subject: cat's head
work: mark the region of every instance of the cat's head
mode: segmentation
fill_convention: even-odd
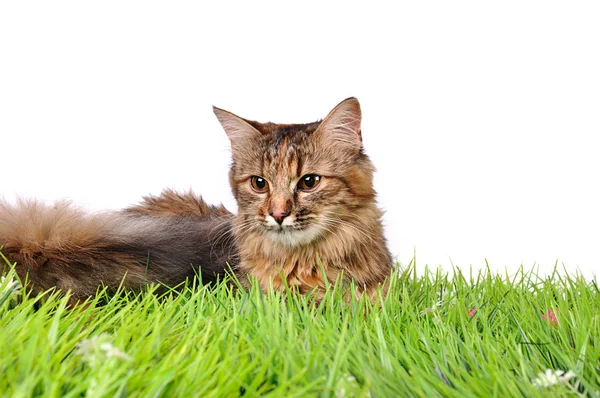
[[[238,221],[238,231],[262,234],[265,238],[289,247],[307,245],[336,230],[344,223],[351,223],[356,211],[361,207],[373,205],[375,193],[372,184],[373,165],[363,152],[361,132],[361,110],[357,98],[348,98],[335,107],[326,118],[319,122],[304,124],[287,124],[261,123],[244,119],[224,110],[214,108],[215,113],[231,142],[233,160],[230,172],[230,183],[239,208]]]

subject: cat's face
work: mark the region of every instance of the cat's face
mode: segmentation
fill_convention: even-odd
[[[215,112],[231,141],[233,158],[230,174],[230,182],[239,207],[238,222],[238,231],[263,234],[265,238],[289,247],[309,244],[332,232],[353,217],[353,211],[373,200],[372,176],[373,166],[362,150],[360,127],[360,107],[356,99],[350,98],[341,103],[321,122],[306,124],[287,124],[261,123],[245,120],[225,111],[215,108]]]

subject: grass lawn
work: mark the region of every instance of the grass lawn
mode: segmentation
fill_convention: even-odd
[[[596,283],[580,277],[558,275],[544,280],[525,270],[512,277],[485,272],[474,275],[434,273],[418,276],[411,265],[399,272],[381,308],[363,301],[347,304],[335,286],[320,307],[312,305],[303,297],[261,293],[256,287],[247,293],[222,284],[214,288],[192,286],[158,297],[150,292],[135,295],[122,293],[110,298],[101,292],[83,306],[68,309],[66,298],[49,291],[37,297],[28,296],[12,282],[14,275],[9,274],[0,285],[0,396],[20,397],[39,396],[63,397],[80,396],[175,397],[244,396],[425,397],[600,396],[600,292]]]

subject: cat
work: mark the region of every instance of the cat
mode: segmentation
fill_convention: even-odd
[[[322,299],[326,285],[342,278],[354,281],[360,294],[366,294],[373,300],[380,290],[384,296],[392,269],[392,260],[383,232],[381,210],[377,207],[373,179],[374,166],[363,150],[360,106],[357,98],[348,98],[340,103],[321,121],[305,124],[262,123],[244,119],[220,108],[212,108],[231,143],[232,159],[229,180],[239,211],[234,215],[221,206],[208,205],[192,192],[182,193],[166,190],[159,196],[144,197],[140,204],[114,212],[87,214],[64,200],[49,206],[34,200],[18,200],[14,205],[0,200],[0,246],[22,280],[27,276],[30,289],[35,293],[54,287],[70,292],[74,302],[94,295],[102,284],[114,291],[121,283],[125,289],[138,290],[149,283],[157,282],[167,286],[174,286],[199,274],[203,282],[214,282],[232,270],[243,286],[249,288],[252,279],[256,279],[262,290],[290,288],[302,294],[313,292]]]

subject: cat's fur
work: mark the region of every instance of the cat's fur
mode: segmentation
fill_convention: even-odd
[[[380,210],[376,206],[372,178],[374,168],[362,148],[360,105],[355,98],[349,98],[338,105],[323,121],[306,124],[279,124],[250,121],[218,108],[213,109],[231,142],[233,158],[229,181],[240,210],[235,216],[222,207],[209,206],[192,193],[182,194],[167,190],[158,197],[146,197],[142,203],[119,212],[92,215],[84,213],[64,201],[48,207],[36,201],[18,201],[15,206],[0,200],[0,245],[22,279],[28,274],[31,289],[39,291],[55,286],[72,292],[74,299],[82,299],[94,294],[101,283],[115,289],[123,279],[126,288],[137,289],[150,282],[160,282],[171,287],[200,272],[204,281],[213,281],[232,267],[244,285],[248,287],[248,278],[257,278],[262,289],[284,289],[286,285],[303,293],[314,290],[321,294],[327,281],[333,282],[341,277],[353,279],[360,290],[373,297],[378,287],[384,286],[392,268],[392,260],[383,235]],[[312,174],[319,182],[313,190],[301,189],[303,178]],[[258,176],[267,187],[266,191],[257,191],[252,182]]]
[[[124,279],[124,288],[137,289],[151,282],[159,282],[172,287],[189,278],[193,278],[200,268],[203,281],[214,281],[226,271],[227,260],[235,259],[235,248],[232,244],[231,227],[232,216],[226,210],[207,205],[191,193],[182,195],[167,190],[159,197],[146,198],[142,204],[120,212],[91,215],[83,212],[66,202],[59,202],[50,207],[35,201],[18,201],[15,206],[0,201],[0,246],[4,246],[2,253],[12,262],[16,262],[16,270],[21,279],[25,280],[26,273],[34,293],[56,286],[63,291],[71,290],[74,301],[93,295],[101,284],[115,290]],[[6,265],[1,260],[0,270]]]

